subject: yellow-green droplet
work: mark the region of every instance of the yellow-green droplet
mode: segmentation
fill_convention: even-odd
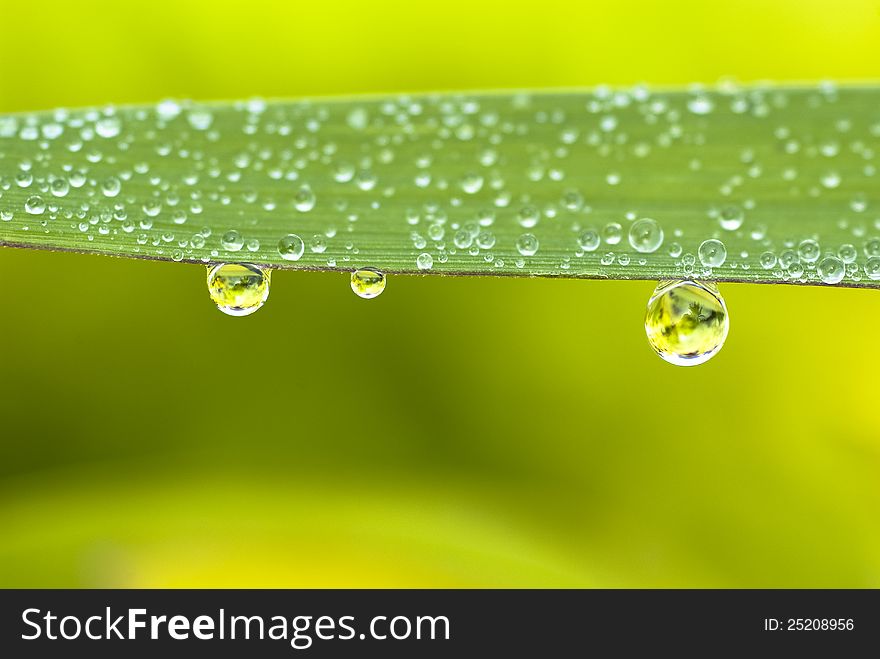
[[[351,277],[351,287],[355,294],[362,298],[367,299],[375,298],[384,291],[386,284],[386,278],[384,274],[375,268],[367,267],[352,272]]]
[[[208,268],[207,282],[209,294],[212,300],[223,313],[233,316],[245,316],[255,312],[262,306],[268,297],[270,285],[270,272],[250,264],[218,264]]]
[[[649,342],[658,355],[669,363],[682,366],[690,366],[704,363],[720,351],[728,334],[729,322],[727,308],[715,284],[693,281],[665,281],[659,283],[648,303],[645,321],[645,328]]]

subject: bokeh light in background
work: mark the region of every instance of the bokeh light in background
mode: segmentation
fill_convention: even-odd
[[[777,286],[723,286],[732,321],[728,343],[716,360],[696,369],[673,368],[652,355],[640,323],[653,283],[392,277],[382,298],[368,303],[353,296],[345,275],[277,272],[266,308],[244,320],[225,318],[208,302],[201,267],[2,249],[0,263],[4,294],[0,385],[0,586],[880,586],[880,422],[876,410],[880,300],[876,292]],[[365,92],[713,82],[719,78],[796,80],[877,78],[880,10],[870,1],[606,2],[281,3],[273,2],[26,3],[3,0],[4,47],[0,55],[0,112],[190,98],[290,97]]]

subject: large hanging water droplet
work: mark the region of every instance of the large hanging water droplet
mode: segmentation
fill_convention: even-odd
[[[386,286],[386,278],[384,274],[377,269],[370,267],[365,267],[352,272],[351,277],[351,288],[356,295],[364,299],[371,299],[380,295],[384,290]]]
[[[648,303],[645,321],[645,328],[649,343],[658,355],[666,361],[675,365],[690,366],[705,363],[721,350],[728,333],[729,321],[726,305],[715,284],[693,281],[666,281],[659,283]]]
[[[220,311],[231,316],[245,316],[253,313],[262,307],[269,295],[270,279],[270,271],[264,270],[255,265],[247,264],[218,264],[208,268],[207,282],[209,295]]]

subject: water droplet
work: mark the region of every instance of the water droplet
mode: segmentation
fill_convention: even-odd
[[[713,109],[713,104],[709,97],[701,95],[692,98],[688,101],[687,106],[690,112],[699,115],[705,115],[710,113]]]
[[[760,259],[760,263],[763,269],[768,270],[773,269],[777,264],[777,256],[772,252],[768,251],[761,254]]]
[[[68,194],[70,186],[68,181],[62,177],[51,180],[50,187],[51,194],[56,197],[64,197]]]
[[[585,252],[592,252],[599,248],[601,240],[597,231],[593,229],[587,229],[580,233],[578,237],[578,244]]]
[[[458,249],[467,249],[472,246],[474,237],[472,233],[466,229],[463,228],[456,231],[453,237],[453,242]]]
[[[744,219],[744,214],[743,209],[737,206],[727,206],[722,208],[719,214],[719,223],[724,230],[731,231],[737,230],[742,226]]]
[[[836,171],[829,171],[822,175],[821,182],[824,187],[828,189],[832,189],[836,188],[840,185],[841,181],[841,177]]]
[[[566,190],[562,197],[562,203],[565,208],[573,212],[579,211],[583,207],[584,201],[583,196],[576,190]]]
[[[296,234],[290,234],[279,240],[277,248],[280,256],[286,260],[297,261],[304,255],[305,247],[303,240]]]
[[[257,266],[248,264],[218,264],[208,269],[207,283],[210,296],[221,312],[233,316],[245,316],[255,312],[263,305],[269,295],[270,277],[270,272],[263,270]]]
[[[416,260],[416,264],[419,270],[430,270],[433,266],[433,257],[428,253],[421,253]]]
[[[337,164],[333,174],[334,178],[337,182],[344,183],[351,181],[354,177],[356,170],[352,164],[343,162]]]
[[[844,278],[846,271],[844,262],[838,257],[829,255],[822,259],[817,266],[817,273],[821,281],[827,284],[837,284]]]
[[[362,131],[367,127],[369,122],[369,116],[366,110],[362,107],[356,107],[349,112],[346,118],[347,123],[353,130]]]
[[[719,352],[727,337],[729,326],[729,319],[725,303],[715,284],[692,281],[667,281],[659,283],[648,303],[645,324],[646,333],[650,344],[657,354],[667,362],[681,366],[692,366],[706,362]]]
[[[530,233],[524,233],[516,240],[516,247],[519,253],[523,256],[533,256],[538,251],[539,243],[535,235]]]
[[[208,110],[203,108],[191,109],[187,114],[187,119],[191,127],[196,130],[205,131],[209,129],[213,122],[213,114]]]
[[[143,204],[142,207],[143,212],[149,217],[154,217],[158,216],[162,209],[162,205],[159,201],[153,200],[149,200]]]
[[[615,222],[613,222],[606,225],[603,229],[603,238],[606,243],[610,245],[615,245],[621,242],[622,234],[622,228],[620,224]]]
[[[865,272],[869,279],[874,280],[880,280],[880,257],[871,257],[866,260],[864,267]]]
[[[708,239],[701,244],[698,250],[699,259],[704,266],[709,267],[720,267],[725,262],[727,255],[727,251],[725,245],[720,240],[714,239]]]
[[[28,214],[35,215],[43,214],[46,208],[44,200],[38,194],[28,197],[25,203],[25,209]]]
[[[821,253],[819,245],[815,240],[808,239],[801,242],[798,248],[798,255],[801,260],[806,263],[814,263],[818,260]]]
[[[221,242],[222,247],[228,251],[239,251],[244,244],[244,240],[239,232],[235,230],[229,230],[222,235]]]
[[[460,180],[460,186],[465,193],[474,194],[480,191],[483,186],[483,177],[475,173],[468,173]]]
[[[95,133],[103,138],[112,138],[118,136],[121,130],[121,122],[119,118],[114,116],[104,117],[98,120],[95,125]]]
[[[116,197],[121,190],[121,181],[115,175],[105,178],[101,185],[102,193],[107,197]]]
[[[316,201],[316,196],[309,186],[304,185],[300,187],[294,198],[294,205],[297,210],[301,212],[306,212],[310,211],[314,208]]]
[[[179,104],[173,100],[163,100],[157,105],[156,110],[158,115],[162,120],[167,121],[173,120],[175,118],[180,114],[181,108]]]
[[[845,264],[849,264],[855,262],[857,258],[858,254],[856,248],[851,244],[845,244],[840,247],[838,251],[838,255]]]
[[[629,231],[629,242],[633,249],[641,253],[651,253],[657,250],[662,244],[664,237],[664,233],[661,227],[655,220],[648,218],[642,218],[632,224]]]
[[[366,299],[374,298],[381,294],[385,289],[386,285],[386,279],[385,275],[375,268],[369,267],[365,267],[352,272],[351,277],[351,287],[354,293],[359,297]]]
[[[491,249],[495,245],[496,239],[494,234],[490,231],[483,231],[478,234],[476,241],[477,245],[482,249]]]
[[[540,211],[534,206],[528,205],[521,208],[518,213],[518,223],[524,228],[532,228],[536,226],[540,217]]]

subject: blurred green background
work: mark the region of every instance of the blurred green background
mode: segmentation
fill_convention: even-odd
[[[202,267],[6,249],[0,252],[4,304],[0,380],[0,586],[336,586],[876,587],[880,585],[880,422],[877,412],[880,300],[876,292],[779,286],[723,286],[733,321],[728,343],[716,360],[695,369],[672,368],[651,353],[641,323],[652,283],[395,277],[380,300],[357,300],[340,274],[276,273],[267,308],[244,320],[221,316],[207,299]],[[5,47],[0,51],[0,112],[188,98],[290,97],[361,92],[713,82],[720,77],[789,80],[877,78],[880,11],[874,1],[604,2],[332,2],[2,2]]]

